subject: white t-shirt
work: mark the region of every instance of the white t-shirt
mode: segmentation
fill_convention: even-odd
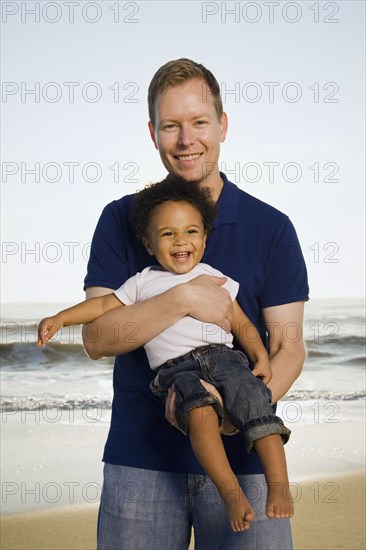
[[[232,347],[233,336],[214,324],[201,322],[190,316],[186,316],[145,344],[145,348],[151,368],[155,369],[170,359],[178,357],[198,347],[213,343],[226,345]],[[129,279],[118,289],[114,293],[124,305],[131,305],[137,302],[144,301],[168,290],[179,284],[185,283],[200,275],[212,275],[222,277],[222,273],[206,264],[200,263],[190,272],[182,274],[175,274],[165,270],[159,266],[150,266]],[[226,283],[222,286],[227,289],[232,299],[235,299],[240,285],[228,277]]]

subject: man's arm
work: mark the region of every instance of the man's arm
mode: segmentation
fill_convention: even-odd
[[[306,350],[303,337],[303,326],[304,302],[296,302],[277,306],[264,308],[263,311],[264,318],[269,335],[270,353],[270,366],[272,370],[273,376],[268,385],[272,392],[273,403],[275,403],[286,394],[300,374],[306,357]]]
[[[228,291],[220,286],[225,283],[226,278],[203,275],[177,286],[148,300],[131,305],[119,307],[101,316],[90,325],[84,325],[83,330],[83,342],[88,355],[93,359],[99,359],[104,356],[114,356],[129,352],[142,346],[186,315],[190,315],[202,321],[218,324],[230,332],[232,315],[232,302]],[[112,292],[112,289],[100,287],[91,287],[86,290],[86,298],[101,296]]]

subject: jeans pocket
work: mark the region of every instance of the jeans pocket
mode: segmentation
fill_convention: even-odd
[[[240,361],[244,366],[249,367],[249,362],[247,357],[244,352],[243,352],[239,350],[234,350],[232,351],[236,354]]]

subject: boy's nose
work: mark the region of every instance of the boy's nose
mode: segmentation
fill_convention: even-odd
[[[175,245],[180,246],[186,244],[186,240],[184,236],[185,235],[177,235],[175,239]]]

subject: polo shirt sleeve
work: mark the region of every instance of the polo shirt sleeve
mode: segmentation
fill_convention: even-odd
[[[261,293],[259,299],[261,308],[271,307],[299,301],[307,301],[309,298],[309,291],[306,267],[298,238],[294,227],[290,220],[285,216],[283,221],[270,245],[271,252],[269,256],[266,279]]]
[[[125,229],[122,218],[115,204],[110,202],[104,209],[99,219],[93,236],[87,270],[87,274],[84,281],[84,290],[89,287],[98,286],[107,288],[116,289],[129,277],[125,249]]]

